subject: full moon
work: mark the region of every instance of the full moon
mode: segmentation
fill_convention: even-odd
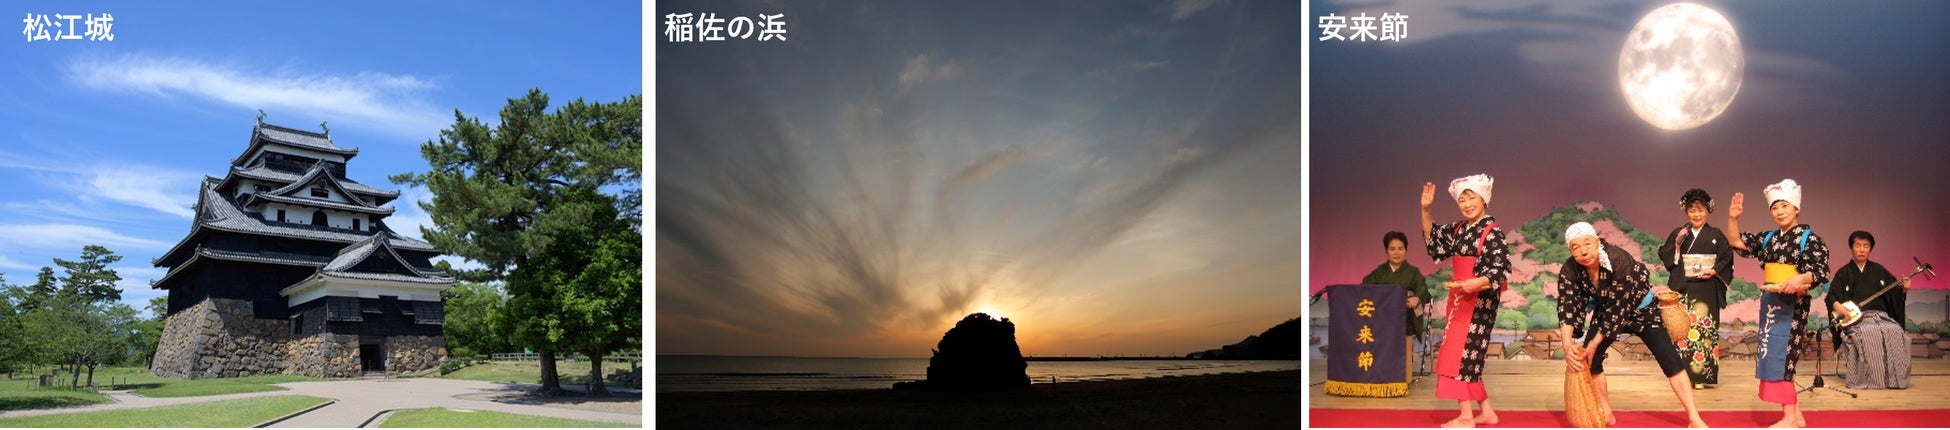
[[[1627,103],[1640,118],[1657,127],[1669,130],[1686,130],[1706,124],[1724,112],[1740,89],[1744,67],[1744,57],[1737,34],[1729,21],[1719,13],[1707,7],[1691,3],[1675,3],[1657,8],[1638,21],[1627,36],[1619,57],[1619,80]]]

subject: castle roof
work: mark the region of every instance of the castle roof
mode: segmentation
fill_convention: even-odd
[[[187,247],[203,229],[227,232],[350,244],[378,236],[357,231],[292,223],[270,221],[245,213],[238,203],[216,192],[215,186],[219,183],[219,179],[206,177],[196,208],[196,216],[190,233],[163,255],[152,260],[152,264],[160,265],[178,255],[191,251],[194,247]],[[390,227],[376,222],[373,229],[386,233],[387,243],[391,248],[416,251],[435,252],[435,248],[426,242],[391,234]]]
[[[245,151],[232,161],[232,166],[241,166],[250,161],[250,156],[267,145],[279,145],[343,156],[348,161],[359,153],[357,148],[342,148],[335,145],[326,133],[306,131],[264,123],[260,121],[253,129],[251,144]]]

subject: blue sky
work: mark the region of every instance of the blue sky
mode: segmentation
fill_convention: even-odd
[[[493,123],[506,100],[539,86],[557,106],[570,100],[613,101],[642,91],[641,4],[630,2],[571,3],[559,2],[328,2],[293,4],[258,2],[64,2],[9,5],[5,10],[18,30],[27,14],[112,14],[114,41],[32,41],[16,30],[0,40],[0,54],[9,60],[0,69],[0,269],[9,284],[31,282],[35,272],[54,258],[75,259],[84,243],[104,244],[126,258],[114,267],[123,278],[124,301],[138,308],[163,291],[149,289],[147,281],[163,274],[147,263],[187,233],[198,180],[204,175],[222,177],[229,161],[245,148],[258,109],[267,112],[266,122],[314,131],[327,121],[336,144],[361,149],[347,170],[353,180],[395,190],[386,175],[426,169],[417,148],[452,122],[454,110]],[[427,197],[424,190],[406,189],[389,223],[402,234],[417,237],[427,215],[409,202]]]
[[[656,342],[659,353],[923,357],[948,327],[968,313],[982,311],[1014,319],[1023,350],[1030,355],[1181,354],[1231,344],[1299,314],[1301,179],[1301,44],[1304,31],[1300,2],[1184,1],[1010,2],[662,2],[655,13],[713,13],[719,16],[787,15],[789,40],[666,43],[658,30],[656,132]]]

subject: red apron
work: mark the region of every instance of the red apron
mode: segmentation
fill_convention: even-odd
[[[1438,376],[1437,393],[1438,398],[1481,401],[1487,399],[1487,392],[1481,381],[1467,382],[1460,379],[1463,356],[1468,343],[1470,328],[1479,299],[1477,293],[1465,293],[1458,290],[1451,290],[1446,303],[1448,314],[1442,345],[1439,349],[1435,371]],[[1453,280],[1466,280],[1477,277],[1474,268],[1479,256],[1451,256]],[[1486,252],[1483,246],[1490,230],[1496,226],[1493,222],[1485,227],[1484,232],[1477,245],[1478,255]]]
[[[1467,343],[1470,326],[1478,299],[1475,293],[1464,293],[1459,290],[1451,290],[1446,303],[1447,321],[1442,345],[1439,350],[1436,371],[1437,375],[1453,378],[1459,376],[1463,352]],[[1451,279],[1464,280],[1476,277],[1473,268],[1478,258],[1473,256],[1457,256],[1451,258],[1454,275]]]

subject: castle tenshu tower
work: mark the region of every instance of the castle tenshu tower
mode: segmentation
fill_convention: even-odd
[[[426,242],[398,236],[385,223],[400,192],[372,187],[346,178],[347,164],[359,151],[334,145],[327,132],[312,132],[263,123],[260,117],[243,152],[232,160],[223,178],[205,177],[201,184],[193,222],[186,236],[152,263],[169,271],[151,287],[168,291],[168,317],[151,370],[158,375],[183,378],[229,377],[279,373],[326,377],[351,377],[374,371],[410,372],[433,368],[446,358],[442,328],[444,317],[440,293],[456,282],[429,262],[438,252]]]

